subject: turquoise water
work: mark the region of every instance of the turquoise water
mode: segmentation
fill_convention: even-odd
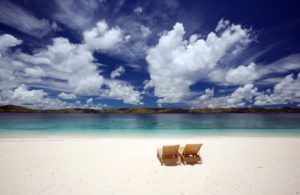
[[[17,135],[98,135],[104,136],[107,135],[117,135],[115,136],[132,135],[163,136],[179,136],[202,135],[252,135],[254,136],[267,135],[282,136],[280,135],[296,136],[300,136],[300,114],[69,114],[29,113],[25,114],[19,113],[14,114],[10,113],[0,113],[0,136]]]

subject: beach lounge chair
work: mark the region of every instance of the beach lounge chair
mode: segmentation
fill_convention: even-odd
[[[198,153],[202,145],[203,144],[186,144],[186,146],[184,147],[180,147],[179,150],[179,155],[181,159],[181,163],[182,162],[185,164],[195,164],[203,162],[199,154]]]
[[[176,165],[180,164],[180,160],[178,154],[179,145],[171,145],[169,146],[164,146],[161,148],[157,150],[157,156],[159,160],[161,163],[161,165],[165,164],[166,165]]]

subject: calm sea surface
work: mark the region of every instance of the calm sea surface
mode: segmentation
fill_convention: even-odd
[[[43,113],[39,114],[33,113],[22,114],[0,113],[0,136],[13,136],[22,135],[26,136],[39,135],[104,135],[113,135],[117,136],[130,135],[165,136],[179,136],[202,135],[251,135],[255,136],[264,135],[279,136],[283,135],[294,136],[300,136],[300,114],[55,114]]]

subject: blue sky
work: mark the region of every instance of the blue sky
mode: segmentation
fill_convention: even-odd
[[[165,1],[87,0],[55,0],[51,1],[37,0],[28,0],[16,1],[0,0],[0,104],[14,104],[36,108],[104,108],[144,106],[149,107],[217,108],[222,107],[300,107],[300,22],[299,1],[258,1],[254,0],[238,1],[228,1],[214,0],[210,1],[172,0]]]

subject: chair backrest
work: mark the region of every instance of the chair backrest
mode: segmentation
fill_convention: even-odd
[[[163,146],[163,147],[162,151],[163,150],[162,154],[163,158],[165,156],[173,156],[178,154],[179,145],[171,145],[169,146]]]
[[[186,144],[186,145],[183,151],[183,155],[197,155],[202,145],[203,144]]]

